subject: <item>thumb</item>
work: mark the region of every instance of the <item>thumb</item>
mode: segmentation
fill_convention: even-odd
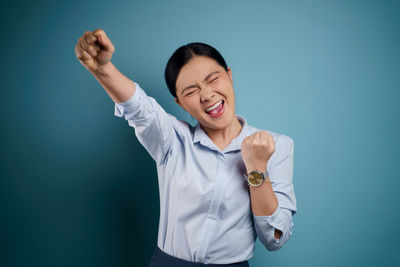
[[[98,39],[100,44],[105,51],[106,49],[106,51],[110,49],[109,43],[108,39],[104,35],[99,33],[99,34],[96,35]]]

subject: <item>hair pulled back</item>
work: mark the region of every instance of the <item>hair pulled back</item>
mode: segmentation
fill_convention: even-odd
[[[179,73],[182,67],[190,61],[193,57],[198,56],[205,56],[215,60],[215,61],[227,71],[228,71],[226,62],[220,53],[213,47],[207,44],[198,42],[193,42],[182,46],[177,49],[168,60],[165,70],[165,77],[166,83],[169,89],[171,94],[176,98],[176,81]]]

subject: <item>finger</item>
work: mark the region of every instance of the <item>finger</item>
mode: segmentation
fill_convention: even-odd
[[[251,141],[253,144],[257,143],[260,137],[259,136],[259,132],[255,132],[251,137]]]
[[[91,32],[89,31],[85,31],[82,37],[82,43],[85,48],[89,45],[88,38],[91,34]]]
[[[94,70],[96,69],[96,65],[93,59],[87,52],[88,51],[83,50],[80,52],[82,52],[80,61],[84,66],[90,70]]]
[[[82,36],[81,45],[84,49],[85,50],[94,56],[93,53],[92,48],[89,47],[91,46],[93,41],[94,41],[93,38],[95,38],[91,32],[89,31],[85,31],[84,35]]]
[[[89,33],[86,38],[88,46],[89,47],[93,47],[94,51],[99,52],[101,49],[100,45],[97,38],[93,33]]]
[[[102,28],[98,28],[93,31],[93,35],[98,36],[99,33],[101,33],[105,34],[104,30],[100,29]]]
[[[264,133],[266,132],[262,130],[257,132],[259,138],[262,139],[266,138],[268,136]]]
[[[99,43],[105,51],[110,51],[114,50],[114,48],[111,42],[104,31],[100,29],[96,29],[93,34],[98,38],[99,42]]]
[[[80,57],[82,61],[86,62],[92,59],[91,55],[86,52],[85,50],[81,50]]]
[[[97,52],[93,46],[92,45],[88,45],[87,50],[87,51],[92,57],[96,57],[97,56]]]
[[[86,37],[86,41],[88,44],[92,44],[96,42],[97,40],[97,39],[94,35],[93,33],[89,33],[89,35],[88,33]]]
[[[272,136],[268,131],[264,130],[265,137],[266,136],[268,136],[268,138],[271,138]]]
[[[265,135],[261,138],[261,142],[263,145],[267,145],[269,143],[269,139],[267,135],[266,137]]]
[[[264,130],[260,133],[261,137],[262,140],[267,142],[269,140],[269,136],[270,136],[267,131]]]
[[[257,144],[262,144],[260,145],[264,144],[265,139],[262,133],[263,132],[258,132],[256,143],[257,141]]]
[[[94,31],[93,30],[93,35],[95,36],[100,44],[103,45],[104,41],[106,41],[106,39],[108,39],[106,36],[105,32],[101,29],[100,30],[99,28]],[[104,38],[101,38],[102,37]]]
[[[83,50],[87,50],[87,44],[84,40],[85,37],[84,36],[80,38],[79,39],[78,43],[81,49]]]
[[[99,37],[98,37],[100,45],[104,48],[103,49],[107,51],[110,50],[110,44],[109,39],[104,36],[106,35],[103,35],[99,34]]]
[[[87,44],[86,40],[85,42],[86,37],[84,36],[81,38],[80,38],[79,42],[80,48],[88,53],[93,57],[95,57],[97,54],[97,52],[95,48],[91,45]]]
[[[78,44],[77,44],[74,49],[77,57],[81,56],[80,55],[80,48]]]
[[[274,140],[272,136],[273,135],[269,135],[269,141],[274,144]]]

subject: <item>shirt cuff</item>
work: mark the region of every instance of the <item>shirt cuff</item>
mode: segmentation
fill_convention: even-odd
[[[128,99],[126,101],[119,103],[115,102],[115,108],[114,115],[119,117],[123,117],[124,115],[133,111],[134,111],[135,108],[139,107],[140,91],[141,90],[142,90],[138,84],[136,82],[132,81],[135,85],[136,86],[134,94]]]
[[[284,234],[285,224],[286,222],[285,217],[278,203],[278,206],[275,211],[271,215],[265,216],[258,216],[253,214],[253,219],[254,217],[255,222],[259,227],[263,233],[267,234],[268,233],[272,235],[272,239],[275,243],[280,244]],[[275,229],[277,229],[281,231],[281,235],[279,239],[275,239]]]

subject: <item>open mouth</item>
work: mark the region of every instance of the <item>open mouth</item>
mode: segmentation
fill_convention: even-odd
[[[205,111],[205,113],[209,114],[212,117],[217,117],[221,115],[223,113],[224,109],[224,100],[222,100],[212,105],[214,106],[208,107]]]

